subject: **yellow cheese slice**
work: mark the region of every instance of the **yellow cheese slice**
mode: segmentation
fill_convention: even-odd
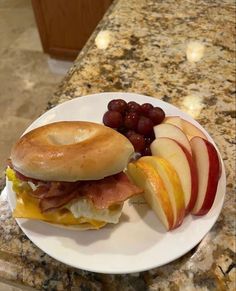
[[[94,228],[99,228],[105,225],[106,222],[89,219],[82,217],[78,218],[74,217],[70,211],[66,209],[62,209],[54,210],[50,212],[44,213],[41,212],[38,203],[38,199],[35,198],[29,195],[28,192],[30,189],[26,182],[22,182],[16,177],[14,172],[12,169],[8,168],[6,172],[8,178],[13,184],[13,189],[17,194],[16,196],[17,200],[16,207],[13,212],[13,216],[16,218],[23,218],[36,219],[58,224],[71,225],[90,224]]]

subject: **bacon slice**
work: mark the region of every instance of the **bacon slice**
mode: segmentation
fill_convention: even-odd
[[[41,181],[33,178],[30,178],[26,176],[25,176],[19,172],[15,170],[14,169],[17,178],[18,178],[23,181],[29,182],[29,181],[35,184],[36,185]]]
[[[40,184],[35,191],[30,192],[30,194],[36,198],[40,199],[56,197],[60,196],[67,195],[75,190],[80,182],[73,182],[75,183],[67,182],[48,182],[44,183],[40,182]]]
[[[75,198],[76,198],[77,194],[75,191],[74,192],[70,192],[70,193],[66,195],[56,196],[48,198],[44,198],[40,200],[39,206],[43,213],[44,212],[57,208],[58,208],[68,203]]]
[[[45,184],[38,186],[38,188],[36,190],[29,192],[30,195],[36,198],[40,199],[44,197],[49,191],[50,187],[50,184]]]
[[[40,200],[39,202],[39,206],[42,212],[45,212],[54,209],[59,208],[73,200],[80,197],[85,197],[91,200],[96,209],[105,209],[110,207],[111,205],[121,203],[123,202],[132,196],[141,193],[142,189],[131,183],[127,176],[122,172],[112,176],[110,176],[100,180],[88,181],[66,182],[50,182],[37,180],[27,177],[16,171],[15,171],[18,178],[23,181],[33,182],[38,188],[34,191],[30,192],[31,195]]]
[[[84,181],[77,184],[73,191],[62,194],[56,196],[56,195],[50,197],[45,195],[40,202],[40,207],[43,213],[44,212],[57,208],[61,207],[69,202],[74,199],[81,197],[85,197],[91,200],[95,208],[101,209],[105,209],[110,207],[111,205],[121,203],[123,202],[132,196],[141,193],[142,191],[141,189],[131,183],[128,178],[124,173],[120,173],[113,176],[107,177],[101,180],[95,181]],[[57,194],[57,189],[54,189],[56,192]],[[70,184],[76,184],[75,182]]]
[[[81,195],[88,197],[93,203],[96,208],[101,209],[105,209],[109,207],[114,204],[123,202],[132,196],[138,194],[142,192],[142,190],[130,182],[127,176],[123,173],[120,173],[113,176],[108,177],[98,181],[92,181],[84,184],[79,187],[79,191],[83,194]]]

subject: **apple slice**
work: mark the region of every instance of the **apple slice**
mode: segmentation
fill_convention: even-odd
[[[208,140],[207,136],[196,126],[188,121],[178,116],[167,116],[164,121],[163,123],[166,124],[171,124],[176,126],[183,130],[189,140],[195,136],[198,136]]]
[[[152,166],[161,178],[168,193],[172,207],[174,215],[174,223],[172,229],[176,228],[182,224],[185,214],[185,208],[184,195],[179,177],[175,170],[169,162],[163,158],[151,156],[147,156],[140,159],[140,160]]]
[[[192,154],[191,147],[188,139],[184,132],[179,128],[176,126],[172,124],[167,124],[163,123],[154,127],[154,131],[155,135],[156,138],[163,137],[167,137],[175,140],[182,145],[188,150],[190,154]]]
[[[190,141],[192,148],[193,154],[193,158],[196,164],[198,176],[198,193],[196,202],[194,207],[192,210],[192,214],[197,215],[203,215],[207,213],[211,208],[213,204],[216,195],[218,183],[221,173],[220,161],[216,150],[213,144],[206,140],[200,137],[195,137]]]
[[[161,157],[165,159],[173,166],[177,173],[181,182],[184,194],[185,208],[186,214],[191,211],[195,204],[197,196],[198,186],[197,174],[196,167],[193,161],[192,157],[185,147],[184,147],[176,141],[172,139],[164,137],[159,138],[154,140],[150,146],[152,155]]]
[[[188,137],[190,141],[194,136],[198,136],[203,138],[207,140],[208,140],[207,136],[196,126],[188,121],[184,119],[182,119],[182,126],[183,130]]]
[[[174,216],[169,196],[161,179],[153,167],[144,162],[138,160],[137,162],[129,163],[128,166],[128,174],[131,179],[137,185],[144,190],[144,197],[148,204],[154,211],[167,230],[172,229],[174,222]]]
[[[172,124],[176,126],[182,130],[183,130],[182,123],[182,118],[178,116],[169,116],[165,117],[165,118],[163,122],[164,123]]]

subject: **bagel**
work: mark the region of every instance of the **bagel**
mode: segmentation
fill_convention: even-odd
[[[39,180],[74,182],[80,180],[98,180],[117,173],[123,171],[135,149],[127,138],[110,128],[99,124],[81,121],[63,121],[49,124],[35,129],[22,136],[13,148],[11,152],[11,158],[15,169],[24,175]]]
[[[63,121],[49,124],[36,128],[22,136],[13,147],[11,151],[9,166],[6,172],[8,180],[12,182],[13,190],[16,194],[17,203],[13,213],[14,217],[21,218],[38,219],[59,226],[64,226],[76,229],[98,229],[109,223],[118,223],[124,201],[134,195],[143,191],[133,184],[123,172],[134,152],[134,148],[128,139],[111,128],[96,123],[81,121]]]

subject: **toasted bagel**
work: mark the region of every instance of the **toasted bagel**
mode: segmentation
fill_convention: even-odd
[[[12,149],[11,154],[11,159],[15,169],[24,175],[35,179],[47,181],[63,181],[72,182],[80,180],[98,180],[103,178],[123,171],[134,151],[133,147],[129,140],[114,130],[100,124],[82,121],[66,121],[52,123],[35,129],[22,136]]]

